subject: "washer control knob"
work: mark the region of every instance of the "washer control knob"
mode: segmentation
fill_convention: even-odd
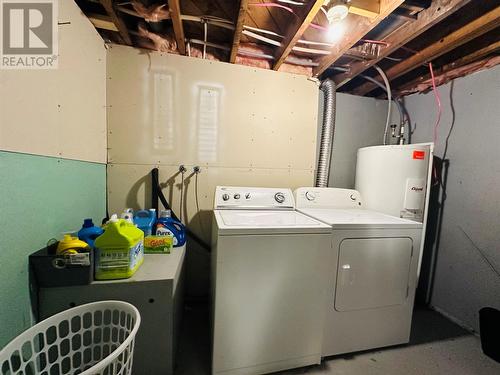
[[[246,193],[245,196],[245,197],[247,200],[251,198],[251,194],[250,193]]]
[[[305,194],[306,199],[309,201],[314,201],[316,197],[314,192],[310,191],[307,191]]]
[[[229,194],[226,193],[222,195],[222,198],[224,201],[228,201],[230,197]]]
[[[233,198],[236,200],[240,199],[240,194],[236,193],[237,194],[234,194]]]
[[[277,192],[279,193],[276,193],[274,197],[276,201],[277,202],[281,204],[282,203],[285,201],[285,195],[281,192]]]
[[[357,199],[355,194],[352,194],[351,193],[350,198],[352,201],[356,201],[356,199]]]

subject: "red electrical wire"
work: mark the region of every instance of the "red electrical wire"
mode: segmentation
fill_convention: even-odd
[[[441,118],[442,111],[442,107],[440,95],[438,90],[437,90],[435,77],[432,64],[431,62],[428,64],[431,76],[433,90],[436,102],[437,108],[437,114],[436,121],[434,127],[433,139],[434,145],[436,145],[437,139],[437,133],[439,125]],[[435,181],[434,185],[440,184],[440,181],[435,164],[433,167],[433,172]]]
[[[437,90],[435,77],[433,69],[432,63],[429,63],[429,68],[431,76],[433,90],[437,106],[437,115],[434,129],[433,140],[435,145],[437,141],[437,133],[439,125],[441,118],[442,111],[442,107],[440,95],[438,90]]]
[[[274,3],[250,3],[247,5],[251,6],[260,7],[275,7],[283,9],[293,14],[295,14],[294,10],[291,8],[280,4]]]
[[[316,29],[323,31],[328,31],[328,28],[314,23],[311,23],[309,26]]]

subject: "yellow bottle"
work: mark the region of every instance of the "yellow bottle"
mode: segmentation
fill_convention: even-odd
[[[78,239],[77,237],[74,237],[68,234],[65,234],[63,239],[59,243],[56,250],[56,255],[67,255],[76,254],[82,252],[89,252],[90,249],[87,243]]]
[[[122,279],[131,277],[137,270],[143,262],[144,258],[144,233],[133,224],[117,217],[113,215],[106,225],[104,233],[95,240],[95,280]]]

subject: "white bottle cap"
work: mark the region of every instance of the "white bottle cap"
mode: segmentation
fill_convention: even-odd
[[[163,210],[161,211],[160,212],[160,217],[163,218],[167,218],[171,217],[171,210]]]

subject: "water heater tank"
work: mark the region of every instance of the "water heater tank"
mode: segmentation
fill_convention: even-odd
[[[423,222],[429,194],[431,166],[433,147],[433,143],[396,145],[365,147],[358,150],[355,183],[355,189],[359,191],[364,200],[365,208],[374,210],[395,216]]]

